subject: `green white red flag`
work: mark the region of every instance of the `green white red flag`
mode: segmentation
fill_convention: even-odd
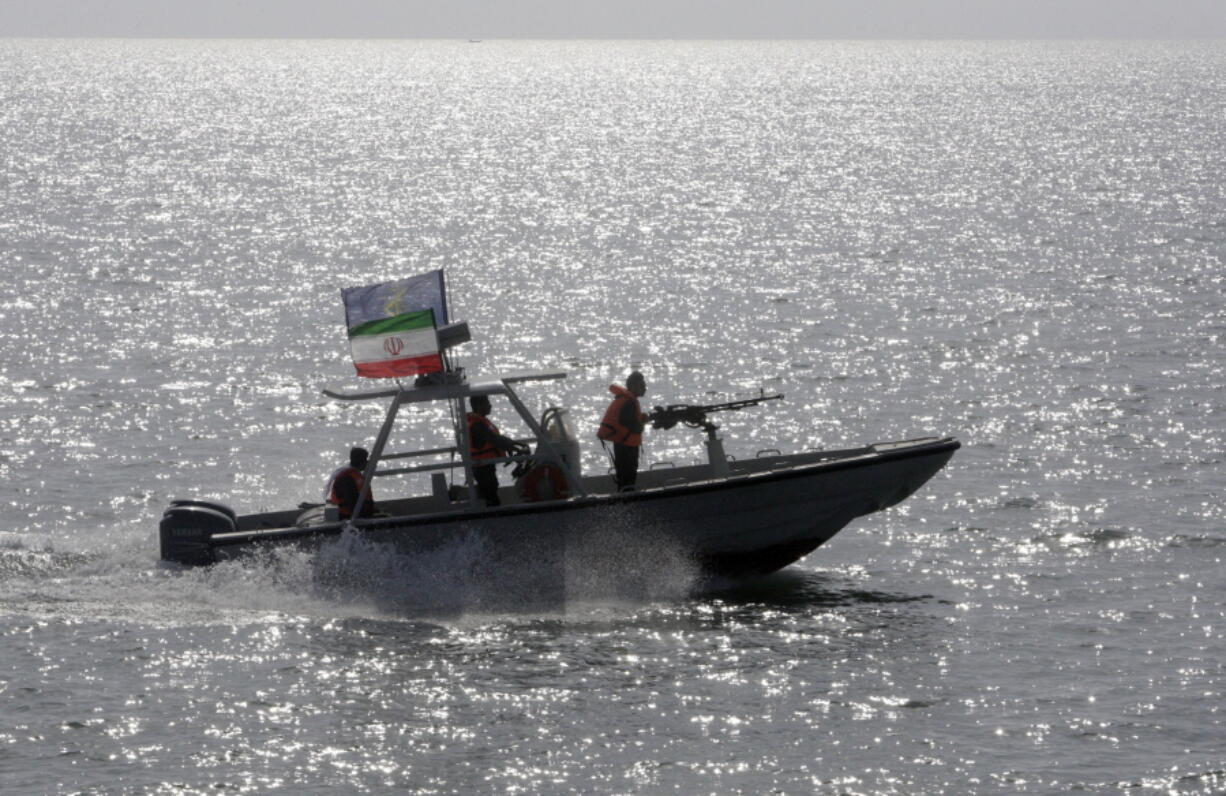
[[[399,281],[343,290],[349,339],[357,375],[370,378],[390,378],[420,375],[442,371],[444,367],[438,344],[435,307],[441,307],[445,313],[442,272],[436,271]]]

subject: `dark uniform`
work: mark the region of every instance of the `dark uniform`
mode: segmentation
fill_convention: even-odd
[[[613,443],[615,478],[619,491],[625,491],[635,488],[642,438],[647,417],[641,410],[637,396],[628,389],[617,385],[610,385],[609,390],[615,397],[607,409],[597,433],[599,439]]]
[[[472,410],[467,416],[470,456],[472,460],[474,477],[478,496],[485,502],[487,507],[495,507],[500,505],[496,467],[491,460],[510,454],[526,453],[529,448],[500,434],[496,426],[487,417],[490,410],[489,399],[484,396],[474,396],[469,400]]]
[[[350,464],[337,470],[333,473],[325,490],[325,501],[338,507],[338,516],[342,519],[351,519],[364,485],[363,471],[367,463],[368,453],[364,448],[353,448],[350,453]],[[366,518],[373,516],[375,509],[373,495],[368,492],[366,499],[363,503],[360,517]]]
[[[496,426],[485,417],[475,412],[470,412],[467,416],[470,450],[478,496],[483,499],[488,507],[500,506],[496,465],[491,463],[482,464],[483,461],[498,458],[499,454],[498,440],[501,436]]]

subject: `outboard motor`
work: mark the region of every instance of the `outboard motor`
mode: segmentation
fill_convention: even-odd
[[[214,564],[216,560],[210,540],[213,534],[237,531],[236,515],[230,508],[220,504],[194,500],[174,500],[163,515],[159,526],[161,559],[189,566]]]

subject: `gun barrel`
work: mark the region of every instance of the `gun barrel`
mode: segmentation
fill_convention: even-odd
[[[728,402],[719,404],[705,405],[694,407],[705,412],[713,412],[735,410],[756,406],[763,402],[771,400],[778,400],[784,397],[781,393],[769,396],[762,396],[754,398]]]
[[[765,401],[783,399],[783,394],[777,394],[717,404],[705,405],[676,404],[663,407],[657,406],[649,416],[656,428],[669,428],[679,422],[695,427],[715,427],[706,420],[706,414],[716,412],[737,410],[757,405]]]

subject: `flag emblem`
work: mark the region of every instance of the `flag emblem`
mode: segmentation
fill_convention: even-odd
[[[399,337],[389,337],[385,339],[383,346],[386,352],[392,356],[397,356],[404,350],[404,341]]]

